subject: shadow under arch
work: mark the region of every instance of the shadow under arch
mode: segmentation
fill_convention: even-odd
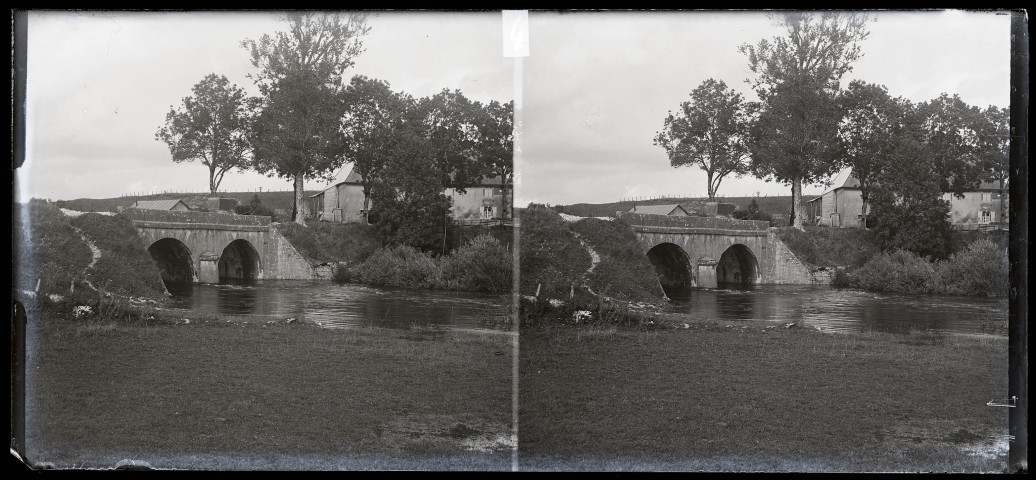
[[[182,241],[172,238],[164,238],[154,242],[148,247],[148,251],[159,270],[163,281],[167,285],[171,283],[190,283],[194,281],[195,275],[191,251]]]
[[[758,260],[750,248],[742,244],[734,244],[724,251],[716,265],[716,278],[718,288],[749,288],[759,283],[759,273]]]
[[[260,256],[254,246],[246,240],[238,239],[227,245],[220,256],[218,263],[218,276],[221,283],[228,281],[253,280],[258,279],[261,271]]]
[[[668,298],[684,298],[689,296],[693,283],[689,256],[684,249],[674,243],[661,243],[648,250],[647,255],[654,268],[662,288]]]

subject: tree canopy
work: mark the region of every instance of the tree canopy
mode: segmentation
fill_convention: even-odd
[[[258,105],[258,100],[247,96],[243,90],[236,85],[232,85],[225,76],[213,73],[206,76],[192,88],[193,95],[183,98],[180,108],[171,108],[164,123],[155,134],[155,138],[168,146],[173,161],[177,163],[198,161],[209,169],[209,192],[215,195],[224,176],[229,170],[249,168],[251,158],[251,146],[248,135],[254,113]]]
[[[706,172],[708,197],[714,198],[724,177],[731,174],[738,176],[748,172],[748,149],[746,145],[751,118],[749,108],[740,94],[727,87],[723,81],[707,79],[690,93],[691,100],[680,103],[680,110],[675,116],[671,110],[664,122],[663,130],[656,134],[654,144],[665,149],[673,167],[696,166]]]
[[[807,13],[795,12],[782,15],[787,32],[785,36],[760,41],[757,45],[742,45],[739,50],[748,57],[750,70],[757,76],[750,82],[761,100],[758,117],[750,132],[749,147],[752,156],[751,169],[758,176],[790,184],[792,191],[792,225],[801,229],[803,208],[801,191],[803,183],[815,183],[831,174],[838,167],[837,144],[838,125],[841,119],[837,101],[841,78],[852,69],[852,64],[863,55],[858,44],[868,37],[867,16],[855,13],[837,12]]]
[[[369,213],[372,188],[397,150],[399,142],[408,136],[416,135],[415,115],[416,101],[410,96],[392,91],[387,82],[359,75],[354,77],[345,91],[345,112],[342,118],[342,129],[345,135],[346,159],[353,164],[353,170],[362,177],[364,193],[364,211]]]
[[[259,70],[251,76],[263,95],[263,109],[256,123],[253,138],[256,168],[260,171],[294,180],[295,198],[292,219],[301,224],[305,223],[302,213],[304,180],[322,178],[340,167],[345,161],[346,145],[340,123],[345,111],[342,74],[354,64],[353,59],[363,51],[360,37],[368,32],[365,15],[354,13],[305,13],[288,13],[283,19],[288,23],[287,31],[278,32],[275,37],[264,35],[258,40],[244,40],[241,45],[250,52],[252,64]]]
[[[843,116],[838,131],[842,161],[852,172],[859,182],[862,203],[861,212],[865,226],[870,192],[892,156],[897,145],[896,141],[903,127],[903,118],[910,107],[909,103],[900,98],[895,99],[890,96],[884,86],[854,80],[841,95],[840,102]]]

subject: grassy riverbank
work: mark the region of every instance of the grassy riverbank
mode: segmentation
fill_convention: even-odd
[[[902,336],[882,334],[832,335],[797,328],[733,327],[698,322],[687,329],[647,331],[544,324],[521,331],[519,467],[524,470],[694,470],[743,471],[998,472],[1006,468],[1006,455],[989,458],[972,454],[970,450],[990,452],[1007,431],[1007,409],[986,406],[989,400],[1007,397],[1007,343],[1005,338],[982,339],[921,333]]]
[[[417,330],[330,330],[302,323],[234,323],[212,319],[187,323],[169,320],[118,322],[102,318],[83,320],[30,320],[27,402],[28,458],[33,463],[48,462],[57,467],[111,467],[124,458],[144,461],[157,468],[226,469],[510,469],[511,456],[511,337],[507,335]]]

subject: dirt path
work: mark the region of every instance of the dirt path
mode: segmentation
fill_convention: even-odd
[[[88,273],[96,264],[102,256],[102,252],[94,243],[90,241],[82,230],[74,226],[72,227],[91,251],[92,255],[92,260],[84,269],[82,273],[82,277],[87,286],[96,291],[101,291],[93,285],[87,277]],[[84,212],[72,211],[74,210],[61,209],[62,213],[67,217],[73,218],[82,214]]]

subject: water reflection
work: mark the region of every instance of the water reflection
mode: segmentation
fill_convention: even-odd
[[[438,328],[458,328],[484,330],[507,330],[510,308],[508,295],[483,295],[449,292],[421,292],[381,289],[357,285],[344,285],[323,281],[265,281],[232,282],[216,285],[188,284],[166,285],[173,297],[174,308],[186,314],[206,314],[237,317],[241,319],[260,321],[296,319],[330,327],[369,327],[410,328],[416,326]]]
[[[847,332],[876,331],[895,333],[932,330],[949,333],[993,333],[1006,325],[1007,311],[1007,300],[969,297],[924,295],[884,294],[816,286],[758,286],[747,289],[693,290],[687,297],[673,301],[671,311],[690,314],[695,318],[725,322],[736,321],[800,322],[822,330]]]

